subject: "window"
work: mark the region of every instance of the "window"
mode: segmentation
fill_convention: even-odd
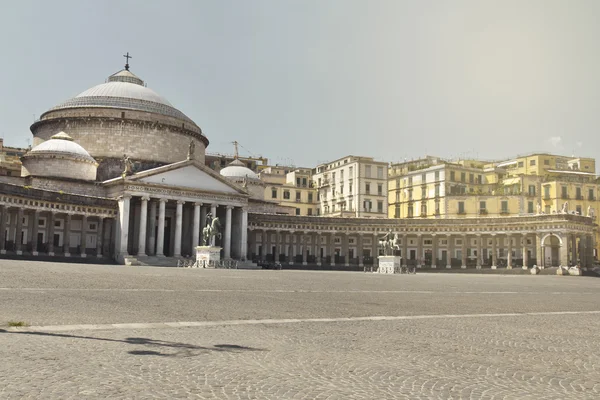
[[[459,201],[458,204],[458,214],[465,214],[464,202],[463,201]]]
[[[534,185],[529,185],[528,190],[529,197],[530,196],[536,196],[536,186]]]
[[[381,195],[379,196],[383,195],[383,184],[378,184],[378,195]]]
[[[395,202],[400,202],[400,192],[398,191],[396,191],[395,196]]]
[[[301,180],[298,176],[298,178],[296,178],[296,185],[299,186],[300,186],[301,182]]]
[[[544,186],[544,197],[545,199],[549,199],[550,197],[550,186]]]
[[[301,192],[297,191],[299,192],[296,192],[296,202],[300,202],[301,200]]]
[[[313,202],[313,193],[308,193],[308,202]]]
[[[487,201],[480,201],[480,212],[482,212],[482,213],[487,211],[486,202]]]
[[[551,212],[551,207],[550,205],[546,205],[545,208],[545,214],[550,214]]]
[[[400,218],[400,206],[398,205],[395,206],[394,214],[394,218]]]
[[[441,202],[437,201],[435,203],[435,215],[439,215],[440,213],[440,203]]]
[[[564,199],[568,199],[568,190],[567,186],[561,186],[561,197]]]
[[[455,171],[450,171],[450,181],[455,181]]]
[[[353,176],[353,168],[351,165],[349,168],[349,178],[351,179]]]
[[[371,167],[370,165],[366,165],[365,168],[365,177],[367,178],[371,178]]]
[[[469,176],[469,183],[473,184],[474,182],[474,174],[470,173]]]
[[[424,184],[426,183],[426,174],[422,174],[421,180],[423,185]]]
[[[441,185],[437,184],[435,186],[435,197],[439,197],[440,195],[440,186]]]
[[[413,189],[409,189],[408,193],[409,199],[409,200],[413,200]]]
[[[422,202],[421,205],[421,214],[422,216],[426,216],[427,214],[427,206],[426,202]]]
[[[544,164],[545,166],[549,166],[550,164],[550,160],[546,159],[545,161],[544,159]]]
[[[290,192],[286,190],[283,195],[284,199],[289,200],[290,198]]]
[[[353,186],[351,182],[349,185],[349,194],[352,194],[353,192]]]
[[[89,226],[89,230],[94,231],[92,230],[96,230],[96,224],[94,223],[90,223]]]
[[[427,191],[426,187],[422,187],[421,190],[421,198],[423,199],[427,197]]]
[[[588,200],[594,200],[594,189],[592,188],[588,190]]]
[[[413,206],[414,205],[410,204],[408,206],[408,214],[407,216],[408,218],[412,218],[413,216]]]
[[[576,211],[578,215],[582,215],[582,207],[579,205],[576,206]]]
[[[528,210],[527,212],[531,214],[535,213],[534,212],[534,203],[531,201],[529,201],[528,204]]]
[[[272,189],[272,198],[275,199],[277,198],[277,191],[276,189]]]
[[[579,200],[583,200],[583,198],[582,194],[581,189],[582,188],[578,187],[576,189],[576,199]]]
[[[399,189],[400,187],[400,179],[396,179],[396,189]]]
[[[438,181],[440,176],[439,171],[435,171],[435,180]]]
[[[307,215],[312,216],[313,214],[313,210],[312,208],[308,208],[307,211]]]
[[[378,201],[377,204],[377,211],[378,213],[382,213],[383,211],[383,201]]]
[[[502,201],[501,202],[501,213],[508,213],[508,201],[504,200]]]
[[[382,179],[384,178],[383,173],[383,167],[377,167],[377,177],[378,179]]]
[[[531,159],[529,164],[530,166],[534,166],[536,165],[536,161],[534,158],[532,161]]]
[[[298,215],[299,217],[300,213],[300,208],[296,208],[295,213],[295,215]]]
[[[410,177],[408,179],[408,184],[409,186],[413,184],[413,179],[414,178]]]
[[[366,183],[365,186],[365,192],[366,194],[370,194],[370,183]]]
[[[520,168],[524,167],[524,163],[523,161],[519,161],[518,163],[518,167]]]
[[[465,172],[461,172],[461,182],[466,182],[466,174]]]
[[[305,188],[307,185],[307,178],[302,178],[302,184]]]

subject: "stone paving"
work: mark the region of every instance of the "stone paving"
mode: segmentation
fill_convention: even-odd
[[[189,271],[170,269],[0,262],[0,324],[20,320],[36,325],[29,328],[0,328],[0,398],[96,399],[195,398],[239,399],[451,399],[591,399],[600,398],[600,314],[587,311],[598,311],[600,279],[581,277],[512,277],[456,275],[377,276],[372,274],[274,271]],[[88,326],[35,330],[41,325],[173,322],[178,321],[216,321],[210,326],[156,329],[149,325],[139,328],[94,329]],[[245,321],[241,326],[222,322],[263,318],[293,318],[276,323]],[[390,315],[405,319],[355,319]],[[334,323],[326,318],[356,318]]]

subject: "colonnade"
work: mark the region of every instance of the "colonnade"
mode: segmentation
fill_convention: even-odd
[[[577,264],[590,267],[593,260],[593,236],[589,234],[571,233],[525,233],[484,233],[470,234],[464,233],[400,234],[400,243],[394,254],[402,257],[402,265],[420,268],[448,268],[489,267],[493,269],[500,267],[512,268],[516,266],[551,266]],[[293,264],[337,265],[338,259],[343,266],[355,265],[362,267],[366,263],[370,265],[379,254],[378,242],[382,234],[364,233],[305,231],[278,229],[256,228],[250,232],[250,254],[256,261],[277,261]]]
[[[0,254],[5,254],[9,251],[19,255],[26,253],[36,256],[41,253],[51,256],[59,255],[67,257],[75,256],[86,257],[89,253],[101,258],[110,252],[110,233],[114,228],[114,218],[95,214],[71,212],[67,212],[56,209],[49,210],[37,208],[29,208],[25,206],[0,205]],[[93,246],[87,247],[88,237],[92,237]],[[78,239],[78,243],[73,242],[72,235]]]
[[[247,252],[247,235],[248,215],[247,208],[213,203],[189,202],[158,197],[125,195],[118,198],[119,218],[117,237],[117,253],[121,256],[135,255],[140,256],[155,256],[164,257],[166,252],[165,245],[165,235],[170,233],[166,225],[169,205],[174,205],[174,225],[171,256],[176,257],[182,256],[182,249],[188,244],[187,252],[189,256],[194,256],[195,247],[201,245],[201,233],[207,222],[207,216],[210,211],[213,218],[218,217],[221,223],[221,238],[217,244],[215,237],[210,244],[214,246],[218,244],[223,248],[223,257],[227,259],[232,258],[245,260]],[[135,214],[132,209],[132,201],[139,202],[139,215]],[[137,238],[130,237],[131,232],[136,232]],[[170,240],[166,245],[170,247]]]

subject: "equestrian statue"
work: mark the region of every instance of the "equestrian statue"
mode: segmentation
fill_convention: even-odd
[[[221,231],[221,225],[218,217],[213,217],[211,213],[209,212],[206,217],[206,225],[202,231],[202,245],[206,246],[210,245],[213,237],[218,237],[220,240],[222,236]]]
[[[380,238],[378,242],[379,248],[383,250],[383,255],[393,255],[394,250],[400,250],[400,239],[397,233],[394,234],[391,229],[383,238]]]

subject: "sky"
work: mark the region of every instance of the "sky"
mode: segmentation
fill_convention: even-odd
[[[600,1],[510,0],[497,1],[475,0],[220,0],[18,1],[0,0],[0,133],[8,146],[26,146],[33,141],[29,126],[46,110],[105,80],[111,74],[123,68],[125,52],[132,54],[131,70],[200,126],[210,142],[207,152],[233,153],[233,141],[240,142],[240,154],[267,157],[271,163],[310,167],[348,155],[370,156],[382,161],[397,162],[432,155],[448,158],[504,159],[532,151],[600,158],[600,77]]]

